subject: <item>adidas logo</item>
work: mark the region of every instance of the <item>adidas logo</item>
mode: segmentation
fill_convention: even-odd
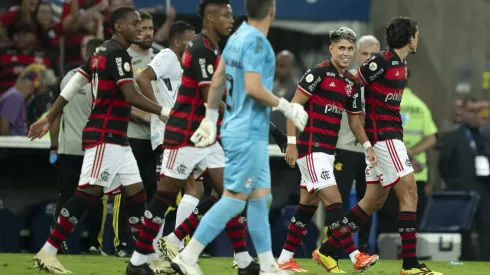
[[[336,87],[335,84],[335,82],[333,82],[328,86],[332,87]]]

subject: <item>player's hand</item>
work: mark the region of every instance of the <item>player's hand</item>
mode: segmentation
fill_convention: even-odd
[[[294,168],[295,166],[296,161],[298,158],[298,153],[297,149],[296,144],[288,144],[286,148],[285,159],[285,160],[291,168]]]
[[[369,167],[376,167],[377,165],[377,156],[372,147],[369,147],[366,152],[368,157]]]
[[[32,142],[34,139],[43,137],[49,130],[51,125],[51,122],[45,117],[40,119],[31,125],[29,130],[28,137],[29,138],[30,138]]]
[[[200,126],[199,127],[192,136],[191,140],[195,145],[197,147],[206,147],[214,143],[216,139],[217,129],[216,123],[213,122],[206,118],[204,118],[201,122]]]
[[[411,159],[410,157],[410,161],[414,170],[415,173],[417,173],[421,172],[424,168],[423,164],[416,159],[417,158],[412,157]]]
[[[286,100],[282,97],[279,102],[278,106],[273,108],[273,111],[278,110],[282,112],[283,112],[287,119],[291,121],[302,133],[303,131],[308,119],[308,115],[304,109],[303,106],[297,103],[291,103]]]

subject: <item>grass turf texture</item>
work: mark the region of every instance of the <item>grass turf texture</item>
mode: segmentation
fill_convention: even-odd
[[[101,274],[106,275],[119,274],[124,274],[128,259],[124,259],[113,257],[96,256],[74,255],[60,255],[59,258],[62,264],[74,274],[87,275],[96,275]],[[18,275],[29,274],[44,274],[32,267],[32,259],[34,255],[30,254],[0,254],[0,274]],[[446,262],[425,262],[431,269],[442,272],[446,275],[471,275],[490,274],[490,262],[466,262],[462,265],[454,266],[450,265]],[[201,265],[204,274],[222,275],[237,274],[237,270],[232,268],[232,258],[213,258],[211,259],[200,259]],[[401,266],[401,261],[387,260],[382,260],[363,274],[375,274],[392,275],[399,274]],[[327,274],[324,270],[311,259],[297,259],[301,267],[310,271],[308,274]],[[348,274],[360,274],[354,272],[351,264],[349,260],[341,260],[340,265]]]

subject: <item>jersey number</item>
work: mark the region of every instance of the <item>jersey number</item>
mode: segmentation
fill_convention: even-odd
[[[231,111],[232,109],[232,96],[234,83],[233,78],[230,74],[226,74],[225,76],[226,82],[227,100],[226,106],[228,111]]]

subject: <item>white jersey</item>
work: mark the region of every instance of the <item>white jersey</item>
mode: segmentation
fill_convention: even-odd
[[[154,90],[156,99],[160,105],[171,109],[174,105],[181,81],[182,73],[181,65],[176,54],[171,49],[163,49],[153,58],[149,65],[153,70],[156,76],[158,89]],[[157,115],[151,114],[151,141],[153,149],[154,150],[163,143],[164,136],[165,124],[161,121]]]
[[[361,144],[354,145],[356,139],[350,128],[348,124],[348,116],[346,112],[343,112],[342,117],[340,129],[338,134],[338,138],[336,148],[339,149],[357,152],[364,153],[364,150]],[[365,112],[365,104],[364,87],[361,87],[361,105],[364,114]]]

